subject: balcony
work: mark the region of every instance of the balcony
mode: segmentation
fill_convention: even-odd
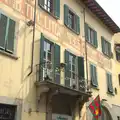
[[[52,110],[47,113],[49,113],[48,117],[53,113],[58,113],[63,114],[68,113],[70,107],[72,106],[71,110],[74,109],[76,104],[80,103],[80,110],[86,101],[87,102],[89,97],[91,97],[91,93],[89,91],[88,93],[87,87],[88,87],[85,79],[79,79],[78,75],[76,73],[75,78],[75,79],[66,78],[65,79],[64,74],[66,71],[64,67],[65,67],[65,64],[60,64],[57,68],[53,69],[52,66],[55,66],[50,63],[46,62],[48,63],[37,64],[36,67],[36,81],[35,86],[36,84],[37,98],[37,106],[39,110],[39,108],[40,102],[42,98],[45,98],[47,103],[47,110],[51,109]],[[63,105],[65,109],[62,108]],[[66,105],[70,104],[69,105],[69,106]],[[47,100],[46,98],[47,95]],[[63,82],[64,80],[64,84]],[[59,105],[58,103],[59,101]],[[41,104],[42,106],[42,103]],[[71,113],[70,114],[71,116]]]
[[[80,78],[80,80],[77,74],[75,75],[75,79],[67,78],[63,78],[65,79],[61,78],[61,75],[62,74],[64,74],[64,67],[63,63],[54,70],[52,67],[53,66],[52,64],[48,62],[48,63],[37,64],[36,67],[36,83],[37,87],[39,85],[48,84],[48,83],[54,86],[55,86],[60,89],[61,88],[74,91],[75,92],[82,94],[88,94],[87,87],[88,87],[87,84],[86,80],[84,78]],[[61,84],[61,79],[64,81],[64,84]]]

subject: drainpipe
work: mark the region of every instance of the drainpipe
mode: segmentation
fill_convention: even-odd
[[[86,39],[85,38],[85,54],[86,66],[86,74],[87,86],[88,84],[88,62],[87,49],[87,43]],[[85,35],[85,8],[83,8],[84,22],[84,39],[85,37],[86,38]],[[81,104],[79,101],[78,105],[79,103],[79,120],[81,117],[81,111],[80,113],[81,110],[81,106],[80,108]],[[88,88],[87,89],[88,91]]]
[[[86,65],[86,72],[87,82],[87,86],[88,84],[88,62],[87,49],[87,43],[85,33],[85,8],[83,8],[84,20],[84,32],[85,44],[85,53]],[[87,89],[88,89],[88,88],[87,87]]]
[[[36,19],[36,0],[35,0],[34,13],[34,19],[33,23],[34,21],[33,28],[33,38],[32,45],[32,49],[31,62],[31,70],[29,74],[27,75],[30,76],[33,71],[33,63],[34,57],[33,59],[34,55],[34,47],[35,35],[35,31]]]

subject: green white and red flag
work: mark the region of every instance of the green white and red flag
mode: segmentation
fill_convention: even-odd
[[[101,107],[99,94],[92,102],[89,106],[89,108],[95,119],[96,120],[98,120],[99,116],[101,116]]]

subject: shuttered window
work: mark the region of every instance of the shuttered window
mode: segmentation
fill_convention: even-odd
[[[38,5],[48,12],[52,14],[54,16],[59,19],[60,17],[60,0],[38,0]]]
[[[0,14],[0,49],[10,53],[14,53],[14,44],[15,30],[15,23],[16,25],[15,21],[6,16],[2,14]]]
[[[90,65],[90,72],[91,82],[92,86],[97,87],[98,87],[97,74],[97,70],[95,65],[91,64]]]
[[[107,89],[109,93],[113,93],[113,89],[112,80],[112,75],[110,73],[106,73],[107,79]]]
[[[107,55],[108,57],[112,57],[111,50],[111,44],[106,40],[105,39],[102,35],[101,39],[102,49],[103,54]]]
[[[68,51],[66,49],[65,51],[65,65],[66,63],[65,70],[65,86],[72,87],[73,85],[77,86],[77,82],[79,85],[79,89],[81,90],[85,90],[85,88],[84,84],[85,86],[84,82],[85,84],[84,79],[84,58],[79,56],[74,55]]]
[[[48,80],[53,81],[58,84],[60,84],[60,69],[59,71],[60,65],[60,46],[51,42],[47,39],[45,38],[43,34],[41,34],[40,45],[40,80],[45,80],[47,76],[48,78]]]
[[[97,32],[90,27],[89,26],[86,22],[85,24],[85,37],[86,41],[87,41],[92,45],[97,48],[98,46],[97,36]]]
[[[76,15],[65,3],[64,8],[64,24],[70,29],[74,32],[79,35],[80,33],[80,19],[78,15]]]
[[[120,87],[120,74],[118,74],[118,79],[119,85]]]

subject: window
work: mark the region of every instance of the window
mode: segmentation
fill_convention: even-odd
[[[70,29],[77,34],[80,34],[80,20],[79,16],[74,13],[67,5],[64,5],[64,24]]]
[[[120,87],[120,74],[118,74],[119,85]]]
[[[73,54],[66,50],[65,51],[65,64],[66,62],[65,71],[65,85],[69,87],[75,87],[75,88],[77,87],[77,83],[80,83],[80,90],[84,90],[84,82],[83,83],[80,81],[84,81],[84,59],[83,57],[80,57]]]
[[[52,59],[53,55],[52,54],[52,44],[48,43],[49,42],[44,41],[44,61],[45,65],[44,63],[43,73],[43,77],[46,77],[46,73],[49,77],[52,77],[52,69],[53,71],[52,66],[52,62],[53,64]],[[46,70],[46,68],[47,68],[47,69]]]
[[[111,50],[111,45],[108,41],[103,38],[105,37],[101,37],[102,50],[103,53],[109,57],[113,57],[110,55],[112,55]]]
[[[75,17],[74,13],[69,10],[68,17],[68,25],[71,29],[75,29],[75,23],[74,25]]]
[[[16,105],[2,104],[0,102],[0,120],[6,120],[4,119],[9,120],[15,120],[16,118],[16,111],[17,113],[16,109],[17,111],[17,106]]]
[[[97,36],[97,32],[90,27],[89,26],[86,22],[85,24],[85,37],[87,41],[88,42],[92,45],[97,48],[98,47]]]
[[[48,79],[58,84],[60,84],[60,69],[59,71],[60,63],[60,46],[56,44],[53,43],[44,37],[42,33],[41,35],[40,48],[40,80],[43,80]]]
[[[0,14],[0,49],[7,52],[12,53],[14,52],[14,40],[15,38],[14,39],[15,35],[15,23],[16,25],[15,21],[6,16],[2,14]]]
[[[51,14],[57,18],[61,17],[60,16],[60,0],[38,0],[38,5]]]
[[[97,74],[96,66],[92,64],[90,64],[90,74],[91,82],[92,86],[97,87],[98,87]]]
[[[111,73],[107,73],[107,87],[108,93],[113,93],[113,88],[112,81],[112,77]]]
[[[120,120],[120,116],[117,116],[117,120]]]
[[[75,80],[76,70],[76,57],[74,55],[70,54],[69,56],[69,60],[70,70],[69,69],[70,73],[70,78],[73,80],[71,81]]]
[[[116,60],[119,61],[120,61],[120,44],[116,44],[115,46],[116,56]]]

